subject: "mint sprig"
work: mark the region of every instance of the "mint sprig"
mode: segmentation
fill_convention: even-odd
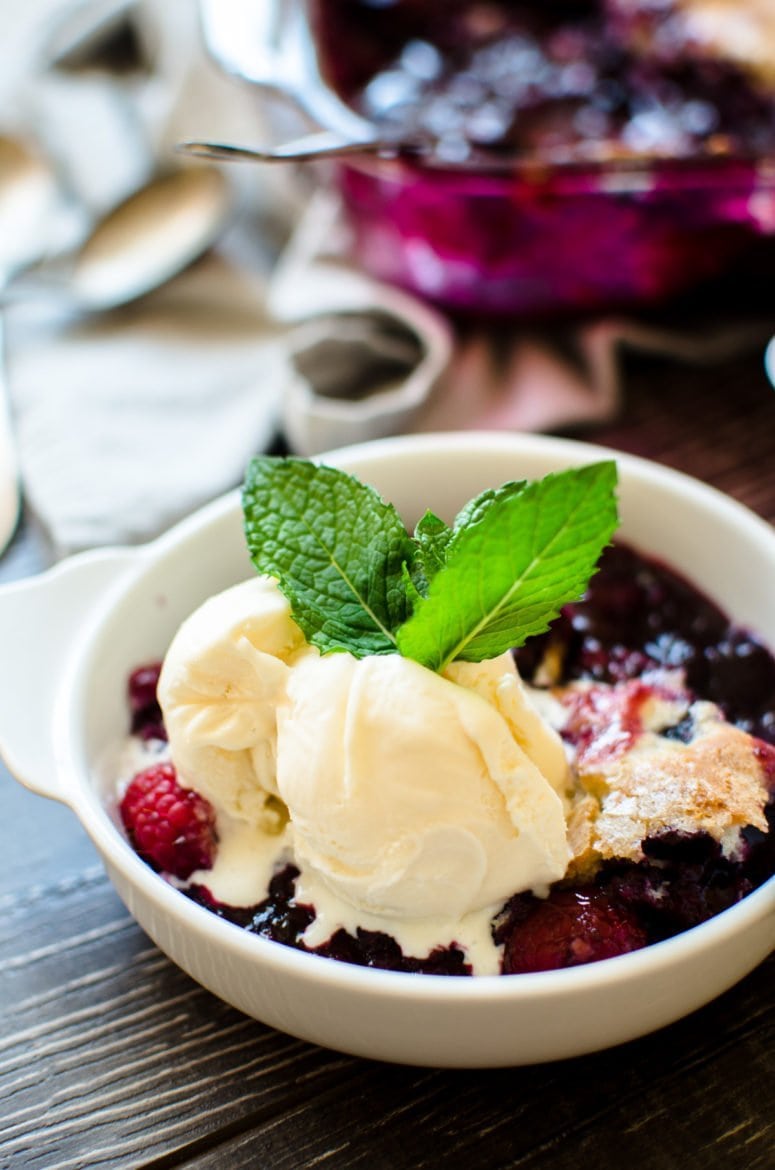
[[[246,537],[255,568],[276,577],[305,636],[323,652],[346,650],[358,656],[399,652],[437,671],[455,659],[474,661],[494,657],[548,627],[563,605],[581,595],[617,525],[615,494],[616,468],[610,461],[554,473],[535,483],[513,482],[482,493],[464,507],[451,527],[430,511],[423,516],[411,538],[394,509],[371,488],[342,471],[297,459],[262,456],[251,461],[243,493]]]
[[[454,660],[478,661],[491,658],[547,629],[564,604],[580,596],[617,524],[615,498],[616,468],[610,461],[549,475],[538,482],[507,484],[478,498],[458,517],[446,549],[446,563],[429,584],[427,596],[415,600],[413,613],[396,634],[400,653],[438,671]]]
[[[413,557],[413,545],[394,507],[381,499],[374,489],[337,470],[300,459],[263,456],[251,460],[243,490],[246,539],[256,570],[276,577],[307,640],[324,652],[347,650],[359,656],[397,652],[395,632],[409,615],[409,603],[403,580],[403,565]]]

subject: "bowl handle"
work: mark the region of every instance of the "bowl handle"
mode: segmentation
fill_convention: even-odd
[[[45,573],[0,587],[0,757],[14,776],[25,786],[40,795],[65,801],[52,731],[55,702],[69,650],[77,641],[82,623],[102,593],[119,577],[137,557],[138,549],[116,548],[82,553],[67,559]]]

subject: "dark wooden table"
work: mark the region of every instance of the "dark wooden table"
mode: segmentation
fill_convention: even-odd
[[[24,792],[0,769],[0,1001],[0,1166],[36,1170],[106,1167],[268,1168],[272,1170],[367,1167],[377,1170],[458,1166],[473,1170],[507,1167],[560,1169],[634,1167],[650,1170],[772,1170],[775,1165],[775,956],[714,1004],[666,1030],[618,1049],[571,1061],[515,1070],[456,1072],[395,1067],[345,1057],[281,1035],[223,1005],[174,967],[144,936],[112,891],[83,832],[69,811]],[[618,420],[584,436],[688,471],[726,491],[775,523],[775,395],[764,377],[760,352],[702,368],[640,358],[626,364],[626,403]],[[31,573],[42,565],[39,545],[28,527],[0,565],[0,580]]]

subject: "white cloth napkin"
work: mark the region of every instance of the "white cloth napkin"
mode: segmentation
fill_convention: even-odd
[[[240,482],[250,455],[266,449],[284,429],[290,447],[306,454],[407,426],[449,360],[452,335],[441,317],[414,300],[316,260],[312,237],[330,237],[336,216],[327,198],[302,217],[310,182],[289,169],[234,168],[227,172],[235,190],[233,223],[217,248],[165,287],[131,305],[100,316],[75,317],[50,306],[18,306],[8,310],[8,377],[25,499],[50,539],[54,557],[99,544],[143,541],[199,505]],[[30,127],[61,178],[61,204],[42,226],[54,251],[79,243],[94,220],[138,186],[156,167],[172,162],[171,145],[182,139],[267,140],[273,131],[255,94],[222,77],[204,56],[191,24],[193,10],[178,0],[120,6],[119,17],[131,17],[148,52],[148,74],[141,68],[131,82],[99,72],[52,69],[45,52],[69,42],[66,21],[53,36],[48,21],[57,7],[54,0],[42,0],[31,28],[18,26],[15,48],[25,47],[30,68],[16,79],[12,133],[30,133]],[[334,385],[350,351],[358,361],[357,400],[351,404]],[[271,272],[280,240],[299,224],[275,277]],[[82,20],[110,2],[85,0],[75,7]],[[305,364],[304,353],[315,340],[324,330],[326,346]]]
[[[211,256],[184,277],[130,309],[74,324],[54,325],[49,321],[28,332],[9,363],[24,491],[29,505],[47,528],[57,554],[102,544],[140,541],[155,534],[198,505],[235,485],[250,456],[270,443],[275,431],[281,354],[254,292],[241,275],[217,256]]]
[[[28,308],[10,313],[14,340],[8,365],[26,501],[49,533],[55,556],[105,543],[142,542],[197,506],[241,482],[249,457],[275,444],[280,435],[294,452],[309,455],[340,445],[408,429],[447,368],[452,351],[452,332],[441,315],[396,291],[379,286],[347,268],[335,269],[294,244],[268,284],[253,270],[232,260],[229,248],[215,250],[169,284],[132,305],[106,314],[72,319]],[[329,221],[330,207],[310,208],[320,226]]]
[[[263,308],[265,269],[304,201],[289,171],[264,176],[249,168],[229,176],[234,189],[234,222],[221,247],[164,288],[134,304],[101,316],[74,318],[50,306],[22,305],[7,309],[7,378],[26,503],[50,538],[54,557],[97,544],[144,540],[209,498],[237,483],[250,455],[266,446],[276,432],[280,353],[276,329]],[[94,221],[159,169],[178,162],[170,149],[177,140],[191,136],[260,137],[265,131],[259,102],[209,64],[199,43],[196,8],[186,0],[80,0],[32,0],[23,13],[11,0],[0,0],[0,13],[8,15],[0,51],[0,94],[7,117],[1,131],[34,141],[52,163],[59,185],[59,203],[40,225],[45,248],[55,255],[80,243]],[[142,56],[128,75],[94,67],[73,70],[54,67],[51,56],[106,19],[131,21]]]

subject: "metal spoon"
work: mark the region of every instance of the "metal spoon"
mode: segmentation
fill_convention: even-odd
[[[52,171],[46,160],[24,142],[8,136],[0,136],[0,291],[6,286],[19,269],[39,259],[46,247],[45,225],[58,197],[58,187]],[[21,497],[18,470],[5,375],[4,323],[0,317],[0,556],[4,552],[15,531],[19,517]]]
[[[0,317],[0,556],[4,552],[11,540],[16,529],[20,513],[21,497],[17,460],[13,435],[5,376],[5,360],[4,325]]]
[[[367,154],[388,154],[392,155],[421,152],[421,146],[406,142],[397,143],[387,139],[371,139],[354,141],[344,140],[338,133],[331,131],[320,131],[291,140],[275,147],[252,147],[208,141],[184,141],[176,145],[177,152],[200,158],[205,158],[228,162],[237,161],[270,163],[304,162]]]
[[[55,296],[77,311],[102,311],[125,304],[162,285],[190,265],[212,245],[224,225],[231,205],[230,187],[222,173],[214,168],[190,167],[155,178],[104,217],[75,254],[26,272],[5,288],[5,302]]]
[[[209,0],[200,0],[199,10],[203,41],[210,55],[222,70],[290,101],[316,126],[327,128],[339,134],[343,141],[368,141],[374,138],[374,127],[343,102],[322,80],[310,32],[305,0]]]
[[[33,191],[31,168],[19,164],[19,175],[5,183],[0,169],[0,239],[6,236],[4,210],[10,224],[28,223],[37,227],[38,248],[33,249],[29,240],[25,256],[19,231],[6,267],[6,280],[0,270],[0,306],[20,300],[53,296],[76,311],[100,311],[126,304],[173,278],[211,246],[224,223],[231,204],[229,184],[217,169],[193,166],[156,179],[113,210],[99,224],[74,256],[14,275],[25,261],[34,261],[39,256],[42,233],[39,218],[22,214],[25,200],[18,197],[19,190]],[[0,327],[0,556],[13,536],[19,516],[21,496],[4,371],[2,333]],[[0,138],[0,167],[7,143]],[[17,159],[15,150],[6,153]]]
[[[0,282],[6,282],[17,269],[38,259],[46,250],[45,221],[52,211],[58,196],[58,186],[52,170],[47,161],[24,141],[6,136],[0,136]]]

